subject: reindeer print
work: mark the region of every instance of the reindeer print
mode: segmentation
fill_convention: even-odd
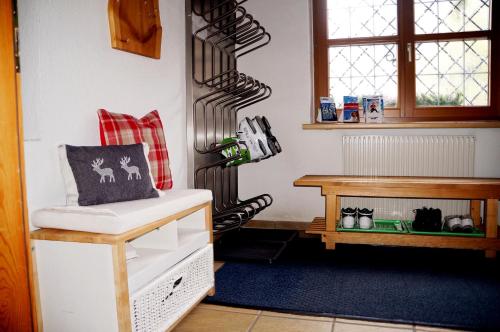
[[[140,176],[139,168],[136,166],[130,166],[126,165],[130,162],[130,157],[125,156],[121,159],[120,164],[121,164],[121,168],[128,172],[128,180],[132,180],[133,179],[133,175],[134,173],[136,177],[135,178],[136,180],[141,179],[141,174]]]
[[[103,163],[104,162],[103,158],[97,158],[97,159],[93,161],[91,165],[93,169],[93,171],[97,172],[101,177],[100,178],[100,183],[105,183],[106,181],[106,176],[110,177],[109,178],[109,182],[115,182],[115,178],[113,174],[113,170],[111,168],[107,168],[101,169],[100,167]]]

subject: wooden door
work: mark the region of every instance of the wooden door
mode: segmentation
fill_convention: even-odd
[[[21,118],[18,94],[18,84],[15,62],[14,49],[13,10],[12,2],[8,0],[1,0],[0,5],[0,145],[0,331],[32,331],[32,325],[29,268],[30,255],[27,249],[28,237],[28,229],[24,211],[23,182],[23,151],[21,135]]]

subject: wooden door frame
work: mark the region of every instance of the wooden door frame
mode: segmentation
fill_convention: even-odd
[[[34,313],[37,313],[33,284],[33,271],[31,263],[31,250],[29,236],[29,225],[26,204],[22,118],[20,92],[20,76],[16,69],[13,12],[13,3],[9,1],[0,1],[0,129],[3,133],[3,137],[0,143],[2,154],[0,161],[0,184],[3,190],[1,203],[0,216],[3,220],[0,226],[0,236],[3,252],[0,252],[0,267],[6,271],[4,277],[11,283],[7,286],[0,287],[0,292],[6,295],[7,311],[0,314],[8,320],[0,323],[0,329],[23,331],[38,330]]]

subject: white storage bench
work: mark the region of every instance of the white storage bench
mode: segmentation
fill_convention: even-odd
[[[172,190],[159,198],[107,204],[90,207],[57,207],[39,210],[33,214],[32,222],[34,226],[42,228],[31,233],[35,262],[35,275],[37,283],[43,331],[165,331],[173,328],[185,314],[207,295],[214,292],[211,204],[212,196],[209,190]],[[138,257],[126,260],[128,243],[134,247]]]

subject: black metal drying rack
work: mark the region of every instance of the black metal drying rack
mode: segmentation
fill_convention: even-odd
[[[187,93],[192,95],[192,113],[188,115],[188,139],[193,146],[189,161],[193,176],[192,181],[195,188],[211,189],[213,193],[213,221],[215,234],[221,233],[239,228],[272,204],[273,198],[268,194],[262,194],[244,200],[238,196],[238,165],[228,166],[230,162],[240,158],[240,151],[238,143],[219,144],[225,138],[236,137],[238,113],[243,110],[270,97],[273,91],[268,85],[248,75],[237,70],[237,60],[267,45],[272,37],[261,24],[241,6],[247,0],[191,0],[187,9],[189,19],[187,25],[192,44],[187,46],[191,51],[192,58],[191,69],[192,82]],[[221,151],[228,148],[234,148],[237,153],[229,157],[223,157]]]

